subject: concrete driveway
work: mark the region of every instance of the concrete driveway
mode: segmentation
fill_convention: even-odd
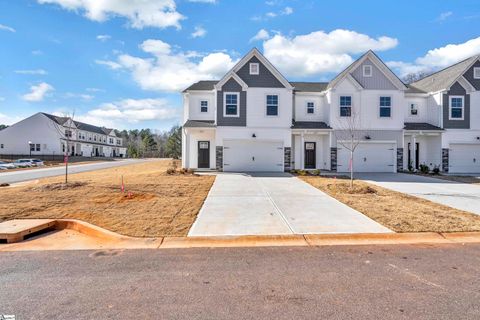
[[[480,186],[476,185],[437,179],[409,174],[393,173],[359,173],[355,175],[357,179],[361,179],[379,186],[389,189],[425,199],[441,204],[480,215]]]
[[[189,236],[247,235],[333,233],[383,233],[391,231],[357,211],[341,203],[317,189],[295,177],[289,174],[234,174],[223,173],[218,174],[214,184],[197,218],[190,231]]]

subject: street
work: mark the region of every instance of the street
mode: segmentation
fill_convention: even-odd
[[[9,183],[9,184],[26,181],[56,176],[65,175],[65,166],[59,166],[58,167],[31,169],[32,170],[10,171],[12,172],[4,171],[0,172],[0,183]],[[73,163],[69,165],[69,174],[92,171],[133,164],[142,162],[147,160],[140,160],[128,159],[126,160],[120,160],[104,162],[99,162],[88,164],[84,164],[76,165]]]
[[[480,319],[480,244],[464,245],[422,245],[309,247],[141,250],[107,251],[0,252],[0,314],[14,314],[19,319],[425,319]]]

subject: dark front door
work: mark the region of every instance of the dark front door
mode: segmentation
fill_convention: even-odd
[[[198,168],[209,168],[210,166],[210,145],[209,141],[199,141],[198,144]]]
[[[304,145],[305,151],[305,169],[315,169],[316,165],[316,143],[314,142],[305,142],[305,147]]]
[[[419,167],[419,143],[416,143],[415,160],[415,169],[418,169]],[[408,143],[408,165],[413,164],[411,145],[411,143]]]

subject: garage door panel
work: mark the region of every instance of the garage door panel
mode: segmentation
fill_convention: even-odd
[[[480,145],[464,144],[450,144],[449,157],[449,172],[454,173],[480,173]]]
[[[224,143],[224,171],[252,171],[256,172],[265,171],[275,171],[279,172],[283,171],[283,157],[284,155],[282,142],[262,141],[238,140],[226,140]]]
[[[396,151],[395,144],[389,143],[361,143],[355,149],[353,162],[354,172],[395,172],[395,159]],[[346,149],[341,146],[337,148],[337,172],[350,172],[350,150]]]

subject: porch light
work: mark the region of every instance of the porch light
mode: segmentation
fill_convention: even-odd
[[[256,134],[254,132],[252,135],[252,138],[256,138]]]
[[[372,138],[368,135],[366,135],[365,138],[366,140],[370,140]]]

